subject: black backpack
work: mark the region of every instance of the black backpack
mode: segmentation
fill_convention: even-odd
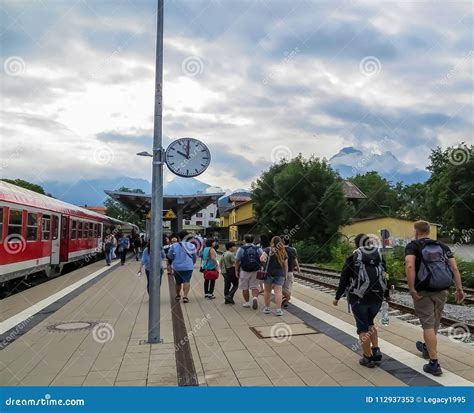
[[[360,299],[370,297],[376,298],[381,301],[383,300],[384,294],[388,287],[384,272],[382,257],[379,250],[369,251],[359,248],[353,252],[353,259],[356,276],[352,280],[349,291]]]
[[[249,272],[253,272],[259,270],[261,266],[257,247],[252,245],[242,246],[243,252],[242,256],[240,260],[240,266],[244,271]]]
[[[453,273],[449,263],[449,259],[445,251],[439,242],[432,240],[426,240],[421,243],[420,254],[419,253],[420,265],[416,276],[415,287],[417,291],[442,291],[448,289],[451,285],[453,281]]]

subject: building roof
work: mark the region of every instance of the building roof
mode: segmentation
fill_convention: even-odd
[[[349,199],[364,199],[368,197],[354,184],[351,181],[347,180],[343,180],[343,192],[345,197]]]
[[[172,209],[176,212],[177,204],[183,204],[183,217],[190,217],[201,210],[206,208],[211,204],[215,202],[225,194],[223,193],[200,193],[192,195],[163,195],[163,209],[166,210]],[[131,192],[110,191],[106,190],[104,192],[112,198],[121,203],[131,210],[140,215],[145,216],[151,211],[151,194],[143,194]]]

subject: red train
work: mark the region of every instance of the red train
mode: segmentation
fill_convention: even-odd
[[[138,227],[68,203],[4,182],[0,180],[0,286],[5,286],[9,281],[43,271],[49,276],[59,273],[65,264],[82,259],[95,256],[102,251],[102,240],[107,232],[117,230],[124,232],[137,231]]]

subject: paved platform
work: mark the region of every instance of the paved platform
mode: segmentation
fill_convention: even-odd
[[[349,341],[356,343],[352,317],[342,302],[338,308],[332,306],[332,296],[295,283],[293,307],[282,318],[241,307],[240,291],[236,296],[236,305],[223,305],[223,279],[218,279],[215,293],[217,298],[211,301],[204,298],[202,274],[196,270],[193,276],[190,303],[177,305],[170,293],[169,279],[164,275],[161,293],[161,332],[163,343],[151,345],[141,343],[147,336],[148,300],[145,277],[137,278],[138,263],[129,260],[125,266],[116,266],[109,270],[99,262],[1,301],[3,320],[11,320],[17,313],[27,315],[32,306],[67,288],[72,288],[91,273],[97,274],[97,281],[61,307],[52,310],[30,330],[17,338],[0,352],[0,384],[5,386],[32,385],[129,385],[134,386],[177,385],[183,383],[183,375],[195,376],[197,385],[206,386],[339,386],[421,385],[472,385],[474,360],[473,345],[452,342],[440,336],[440,357],[445,373],[439,381],[434,381],[415,371],[423,361],[414,350],[414,342],[421,336],[420,328],[398,320],[392,320],[389,326],[381,328],[382,347],[391,357],[380,367],[368,369],[358,364],[359,355],[348,346]],[[99,324],[88,330],[57,332],[49,329],[56,324],[74,321],[94,322]],[[272,338],[259,338],[251,328],[269,328],[280,335]],[[321,331],[317,334],[297,335],[303,321]],[[180,357],[187,348],[192,358]],[[179,324],[184,322],[183,330],[179,331]],[[106,269],[109,273],[98,274]]]

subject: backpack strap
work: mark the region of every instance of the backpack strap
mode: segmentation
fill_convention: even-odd
[[[188,256],[189,258],[193,259],[193,256],[189,254],[182,244],[181,240],[179,243],[179,244],[181,247],[185,252]]]

